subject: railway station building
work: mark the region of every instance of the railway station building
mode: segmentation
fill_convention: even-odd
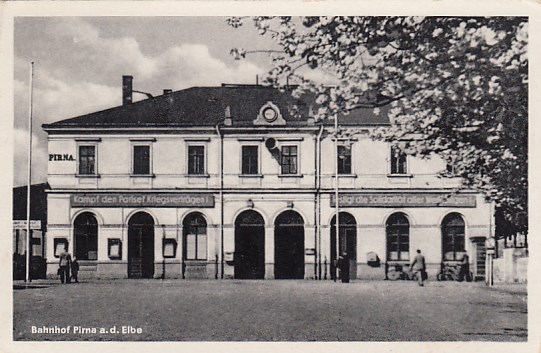
[[[64,247],[80,261],[80,278],[86,278],[333,279],[336,272],[333,265],[340,254],[348,254],[351,277],[359,279],[385,279],[390,268],[411,263],[417,248],[426,256],[429,277],[435,277],[444,263],[459,262],[467,252],[475,278],[483,279],[485,268],[485,240],[494,235],[493,206],[478,193],[460,188],[460,180],[452,176],[442,177],[439,172],[446,169],[445,163],[435,157],[426,160],[403,155],[386,143],[372,140],[369,136],[371,129],[390,124],[385,110],[360,109],[339,118],[339,124],[354,133],[336,140],[333,121],[314,121],[312,103],[292,98],[290,91],[255,85],[224,85],[217,87],[194,87],[178,91],[164,90],[163,95],[132,103],[132,76],[123,76],[123,104],[117,107],[43,125],[48,135],[48,209],[45,248],[48,276],[56,275],[58,255]],[[339,209],[338,236],[335,228],[337,203]],[[339,198],[334,197],[338,186]]]

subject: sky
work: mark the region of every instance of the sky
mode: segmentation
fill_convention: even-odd
[[[257,74],[260,78],[270,67],[269,58],[263,54],[248,55],[245,60],[234,60],[229,53],[233,47],[251,49],[267,49],[273,46],[272,39],[260,36],[250,23],[238,29],[233,29],[226,24],[226,17],[19,17],[15,19],[14,38],[14,88],[15,106],[14,129],[14,186],[26,185],[27,181],[27,169],[30,62],[34,61],[33,96],[33,136],[32,183],[47,182],[47,134],[42,130],[41,125],[121,105],[122,101],[122,75],[132,75],[134,79],[133,89],[157,95],[161,95],[164,89],[178,90],[195,86],[215,86],[224,83],[255,83]],[[134,100],[146,99],[144,95],[134,94]]]

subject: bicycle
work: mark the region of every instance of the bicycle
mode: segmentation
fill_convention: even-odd
[[[473,275],[471,271],[469,271],[465,275],[462,270],[462,265],[458,264],[449,264],[445,263],[447,264],[442,264],[441,272],[437,274],[437,281],[457,281],[461,282],[465,280],[470,283],[473,279]]]

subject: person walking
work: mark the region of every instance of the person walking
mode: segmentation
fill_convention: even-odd
[[[419,286],[424,286],[424,279],[426,271],[426,265],[424,256],[421,254],[421,250],[417,249],[417,254],[414,259],[411,265],[411,271],[415,273],[417,277]]]
[[[59,270],[60,280],[62,284],[65,283],[71,283],[70,276],[71,256],[65,248],[61,254],[60,253],[59,260]]]
[[[467,280],[468,282],[472,280],[471,275],[470,277],[469,262],[469,257],[465,252],[464,254],[461,261],[461,263],[459,277],[459,281]]]
[[[76,257],[73,257],[73,261],[71,263],[71,278],[75,281],[73,282],[78,283],[78,276],[79,268],[79,264]]]

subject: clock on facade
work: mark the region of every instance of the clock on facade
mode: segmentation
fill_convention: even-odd
[[[267,122],[272,122],[276,119],[278,115],[276,111],[271,107],[267,107],[263,112],[263,116]]]

